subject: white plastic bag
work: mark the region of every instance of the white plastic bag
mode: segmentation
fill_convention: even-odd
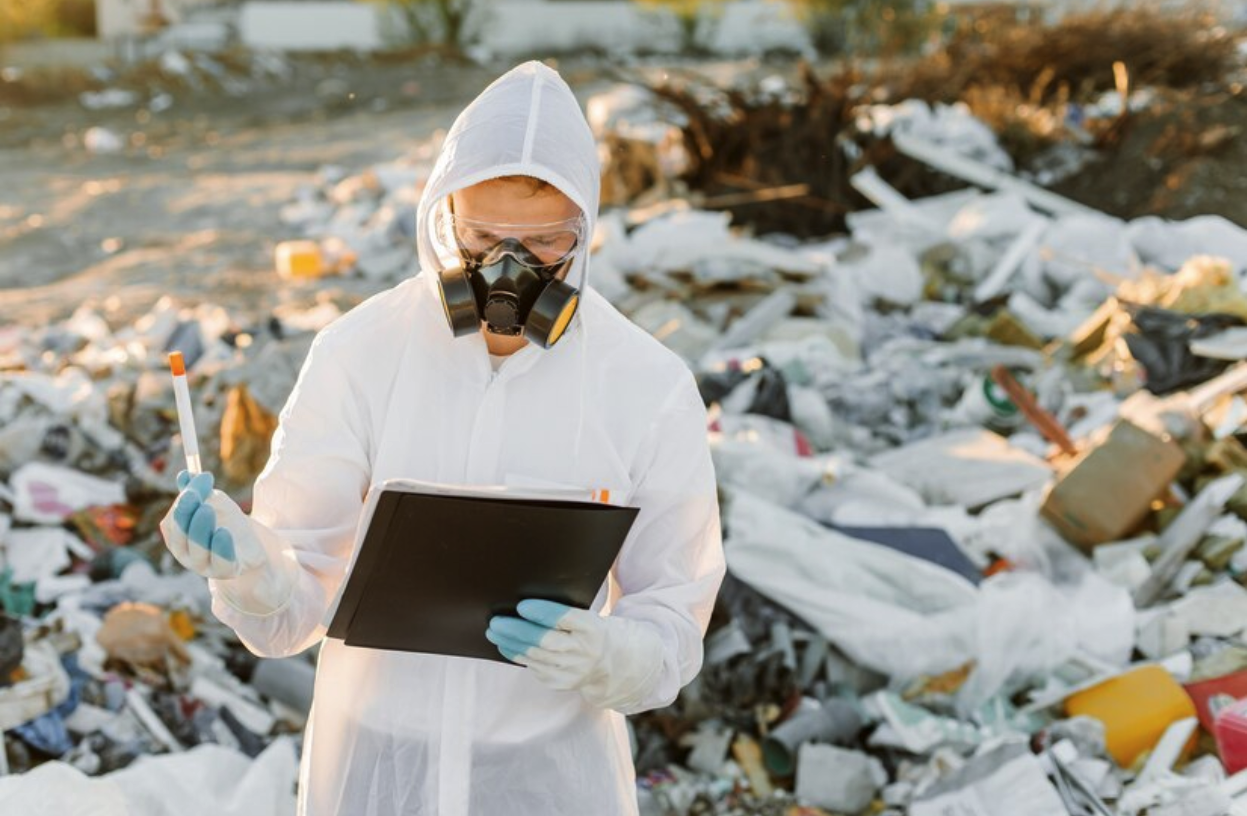
[[[809,519],[736,489],[726,504],[725,524],[727,565],[734,575],[808,622],[855,662],[901,681],[952,670],[974,661],[975,670],[957,698],[962,709],[972,711],[1016,679],[1047,673],[1077,654],[1088,653],[1109,663],[1125,665],[1133,645],[1134,619],[1129,594],[1088,571],[1075,586],[1064,590],[1035,574],[1007,573],[987,580],[979,587],[939,565],[829,530]]]
[[[0,813],[57,814],[61,816],[262,816],[293,816],[295,809],[294,783],[297,777],[297,757],[291,739],[278,738],[254,761],[238,751],[215,745],[202,745],[184,753],[142,757],[127,768],[98,778],[89,778],[65,762],[49,762],[21,776],[0,777]]]
[[[1128,236],[1134,248],[1144,262],[1175,272],[1194,255],[1211,255],[1224,257],[1240,272],[1247,268],[1247,231],[1221,216],[1207,215],[1180,222],[1168,221],[1156,216],[1148,216],[1132,220],[1128,227]]]

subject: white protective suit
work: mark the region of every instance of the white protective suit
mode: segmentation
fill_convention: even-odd
[[[493,374],[482,335],[453,339],[438,297],[427,213],[442,196],[486,179],[522,173],[549,181],[581,207],[592,226],[599,206],[599,168],[595,142],[571,90],[553,70],[532,61],[513,70],[488,87],[455,121],[425,191],[419,209],[421,273],[355,308],[318,335],[282,414],[268,464],[256,482],[252,516],[291,543],[301,567],[292,600],[270,616],[247,615],[230,604],[212,579],[213,610],[255,654],[278,657],[297,653],[325,638],[323,618],[345,575],[365,494],[371,485],[399,476],[443,483],[608,488],[612,502],[640,507],[636,522],[593,608],[654,626],[664,645],[659,680],[644,703],[625,713],[591,708],[577,692],[548,690],[521,667],[479,660],[356,648],[326,637],[322,645],[301,768],[299,813],[308,816],[610,816],[637,813],[635,778],[623,714],[668,705],[701,668],[702,640],[724,570],[715,480],[707,445],[705,412],[693,378],[684,363],[587,287],[587,252],[578,258],[567,279],[583,292],[580,310],[567,333],[550,351],[526,345]]]

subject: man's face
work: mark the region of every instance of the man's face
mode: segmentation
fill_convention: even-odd
[[[453,211],[458,219],[495,224],[530,225],[553,224],[575,218],[580,212],[576,204],[563,193],[552,187],[546,187],[535,193],[528,183],[515,181],[486,181],[452,193]],[[505,236],[482,236],[472,237],[487,244],[495,237],[499,240]],[[528,249],[540,255],[544,249],[538,241]],[[462,242],[468,236],[459,236]],[[559,277],[566,274],[565,268]]]

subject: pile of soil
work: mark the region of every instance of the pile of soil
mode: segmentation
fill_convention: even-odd
[[[966,186],[896,153],[890,142],[856,132],[856,111],[863,105],[917,99],[933,104],[963,103],[994,130],[1022,176],[1036,175],[1055,147],[1076,145],[1084,157],[1076,172],[1063,174],[1050,184],[1056,192],[1123,219],[1152,214],[1175,218],[1215,213],[1247,226],[1246,142],[1241,137],[1247,118],[1240,34],[1228,31],[1200,12],[1175,16],[1145,9],[1095,11],[1069,16],[1049,26],[1020,18],[1017,9],[970,16],[976,22],[953,34],[942,49],[921,59],[874,64],[869,70],[850,64],[796,67],[786,93],[763,92],[759,78],[734,77],[730,85],[688,72],[664,72],[660,80],[638,80],[684,115],[684,146],[691,161],[681,181],[708,201],[727,200],[735,222],[762,232],[780,231],[809,238],[844,229],[844,214],[871,205],[848,185],[853,174],[869,164],[907,197],[918,198]],[[1106,116],[1100,103],[1108,93],[1132,100],[1124,112]],[[805,184],[805,193],[776,199],[765,193]]]

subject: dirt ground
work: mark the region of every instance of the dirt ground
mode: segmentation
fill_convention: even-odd
[[[1148,110],[1134,114],[1126,125],[1119,143],[1085,168],[1054,187],[1057,192],[1127,220],[1152,213],[1179,220],[1203,214],[1218,214],[1247,227],[1247,98],[1247,94],[1239,84],[1187,92],[1164,91]]]
[[[399,156],[443,127],[504,68],[393,62],[351,66],[328,77],[316,74],[238,98],[207,94],[175,96],[173,106],[161,114],[133,108],[92,112],[75,99],[0,109],[0,165],[0,324],[38,325],[67,315],[85,301],[101,304],[113,322],[128,320],[146,311],[161,296],[170,293],[190,305],[205,299],[255,317],[284,302],[311,302],[324,284],[291,285],[273,272],[273,248],[278,241],[298,236],[280,222],[279,210],[323,165],[338,164],[352,171]],[[108,127],[129,141],[124,153],[94,156],[83,147],[83,134],[92,126]],[[359,298],[384,285],[345,277],[332,284]],[[593,91],[598,75],[573,68],[564,73],[578,90]]]
[[[161,151],[159,158],[140,152],[118,156],[93,156],[78,148],[54,144],[0,151],[0,280],[0,306],[0,322],[38,323],[61,315],[83,301],[114,298],[109,311],[131,313],[169,293],[193,302],[200,297],[231,307],[300,294],[272,271],[272,249],[279,239],[295,236],[279,221],[279,210],[322,164],[339,163],[352,168],[393,157],[405,140],[422,138],[453,120],[456,107],[444,104],[376,114],[357,114],[324,121],[249,123],[221,117],[185,136],[151,140]]]
[[[277,277],[271,260],[276,242],[297,236],[279,220],[279,209],[326,164],[354,170],[395,158],[450,124],[460,108],[509,65],[481,67],[414,55],[367,62],[341,55],[293,65],[287,75],[254,84],[244,95],[173,88],[169,109],[152,113],[145,105],[90,112],[77,99],[83,87],[109,87],[94,80],[51,81],[33,89],[0,82],[0,324],[38,325],[66,316],[84,302],[100,304],[115,324],[131,320],[167,293],[189,304],[210,300],[256,320],[278,305],[311,303],[325,283],[292,284]],[[1211,212],[1247,225],[1247,95],[1238,81],[1216,86],[1159,94],[1150,108],[1133,116],[1113,149],[1055,186],[1057,192],[1122,218],[1156,214],[1178,219]],[[583,99],[609,84],[616,76],[608,65],[588,59],[557,66]],[[793,73],[795,68],[744,62],[697,64],[697,70],[720,84],[749,74]],[[83,146],[84,133],[94,125],[108,128],[127,140],[124,152],[95,156]],[[343,277],[332,282],[349,300],[360,299],[387,284]],[[140,73],[121,80],[119,85],[154,95],[152,77]]]

